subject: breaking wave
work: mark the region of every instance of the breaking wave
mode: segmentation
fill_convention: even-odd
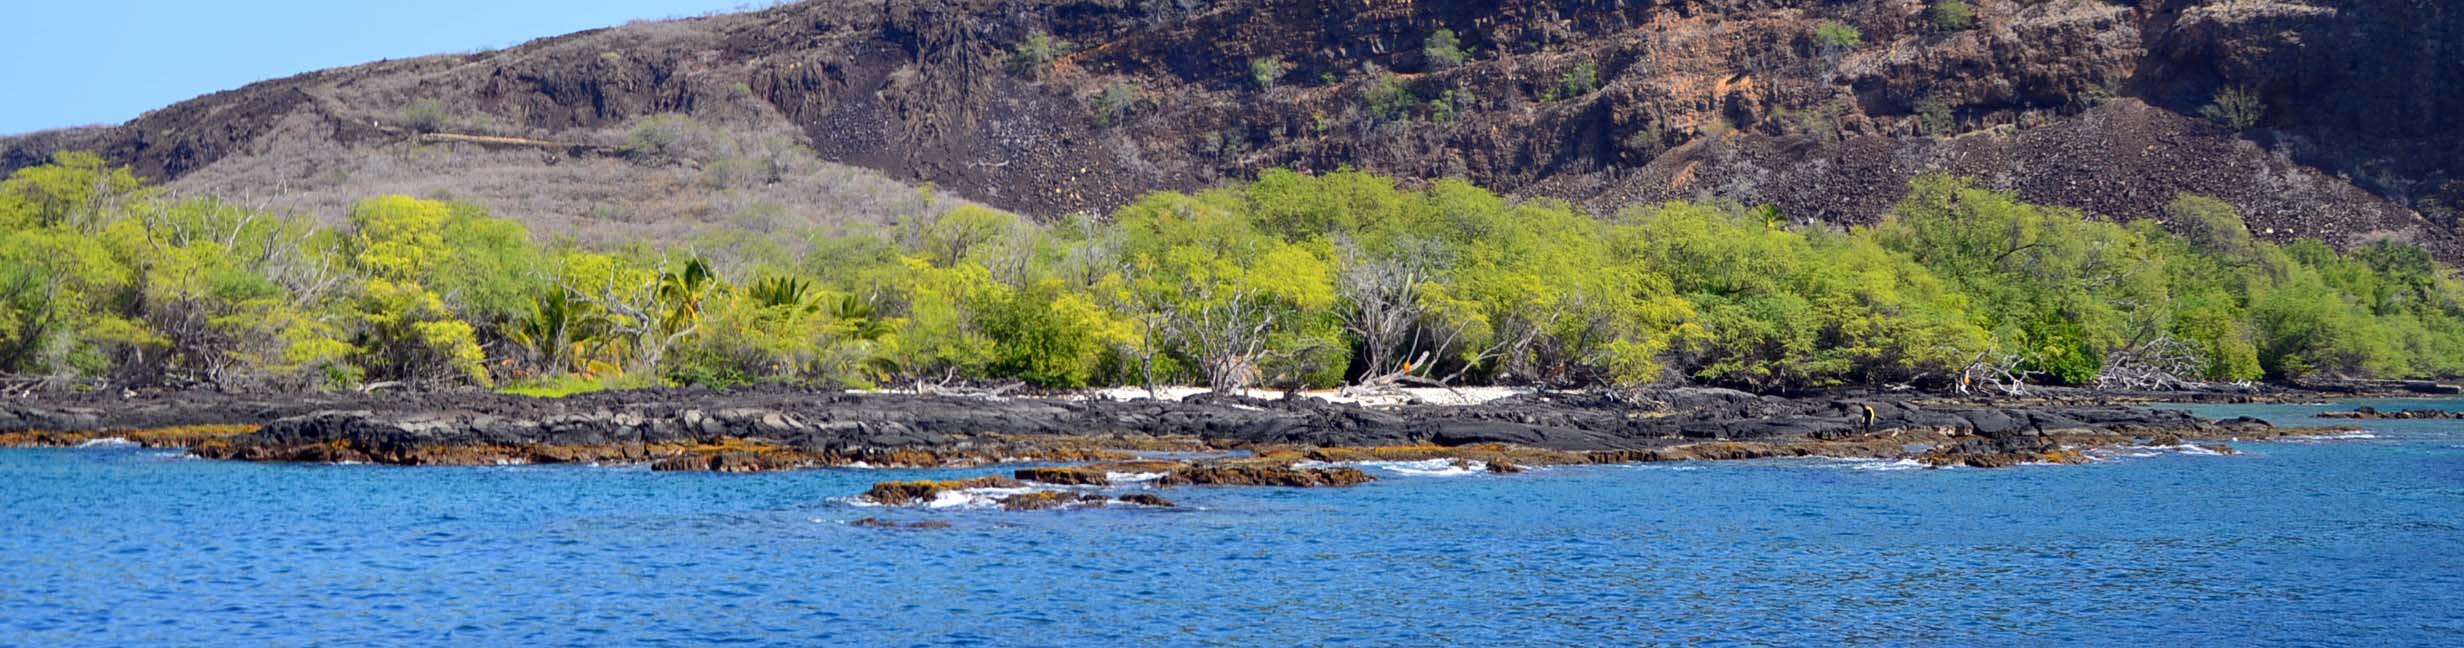
[[[1407,461],[1354,461],[1340,462],[1302,461],[1294,464],[1295,468],[1311,469],[1335,467],[1350,467],[1384,472],[1402,476],[1433,477],[1455,477],[1479,474],[1488,471],[1487,463],[1475,460],[1459,460],[1446,458]]]

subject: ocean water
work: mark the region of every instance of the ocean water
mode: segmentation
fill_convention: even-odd
[[[2368,437],[2239,444],[2239,457],[2157,448],[2119,452],[2097,465],[1931,470],[1878,462],[1814,460],[1545,469],[1517,476],[1459,475],[1427,466],[1371,467],[1384,480],[1352,489],[1173,489],[1180,510],[922,510],[854,506],[841,500],[880,479],[975,475],[986,471],[829,470],[746,476],[653,473],[638,467],[415,468],[224,463],[123,446],[0,452],[0,646],[605,645],[1564,645],[1689,643],[1763,645],[2464,645],[2464,426],[2456,422],[2368,422]],[[2200,410],[2298,423],[2319,407],[2251,406]],[[950,522],[949,529],[888,530],[847,524],[871,517]]]

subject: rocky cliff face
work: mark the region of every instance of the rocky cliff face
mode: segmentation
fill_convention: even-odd
[[[609,219],[647,226],[674,219],[735,223],[751,205],[880,217],[928,208],[875,174],[1038,215],[1110,208],[1149,190],[1194,188],[1268,167],[1361,167],[1408,177],[1463,176],[1517,194],[1569,199],[1605,212],[1643,201],[1710,197],[1779,205],[1798,218],[1860,223],[1879,218],[1915,174],[1948,170],[2043,201],[2115,217],[2146,216],[2184,190],[2226,197],[2267,237],[2315,236],[2342,243],[2390,237],[2422,241],[2457,259],[2452,216],[2463,201],[2464,134],[2444,121],[2464,100],[2464,15],[2438,0],[1975,0],[1968,25],[1940,19],[1929,1],[1633,0],[1377,1],[880,0],[810,2],[751,13],[590,31],[495,52],[385,62],[271,81],[178,104],[122,126],[36,134],[0,141],[0,164],[22,167],[60,148],[94,148],[186,190],[313,197],[303,207],[325,209],[372,189],[454,194],[551,226]],[[2227,88],[2257,96],[2256,123],[2237,131],[2200,115]],[[645,130],[645,117],[683,112],[717,135]],[[675,156],[645,155],[645,132],[656,144],[714,138]],[[1461,57],[1433,44],[1442,29],[1455,34]],[[1037,34],[1062,43],[1035,57]]]

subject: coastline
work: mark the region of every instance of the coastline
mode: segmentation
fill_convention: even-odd
[[[1028,485],[1104,487],[1130,481],[1166,485],[1346,486],[1372,479],[1349,465],[1367,461],[1426,462],[1436,469],[1517,472],[1529,466],[1822,456],[1990,468],[2036,463],[2087,463],[2090,451],[2126,446],[2193,444],[2230,454],[2224,442],[2340,432],[2351,428],[2284,429],[2256,419],[2207,420],[2183,411],[2146,407],[2157,402],[2296,402],[2365,396],[2427,396],[2418,384],[2327,391],[2269,386],[2198,392],[2118,393],[2048,390],[2024,398],[1848,393],[1786,397],[1708,388],[1676,388],[1612,394],[1586,392],[1490,394],[1479,403],[1434,405],[1401,398],[1367,406],[1290,393],[1278,399],[1200,393],[1176,400],[827,392],[780,389],[725,391],[674,389],[604,392],[549,399],[482,393],[243,395],[208,393],[39,395],[0,403],[0,446],[74,446],[111,438],[223,460],[404,465],[645,464],[658,471],[756,472],[829,467],[941,468],[1060,464],[993,473],[965,482],[884,482],[865,498],[883,504],[925,503],[952,491],[995,488],[1011,509],[1122,502],[1092,495],[1066,501]]]

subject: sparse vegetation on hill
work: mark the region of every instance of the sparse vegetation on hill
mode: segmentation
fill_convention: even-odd
[[[1433,68],[1444,69],[1460,66],[1470,57],[1462,47],[1461,42],[1453,30],[1440,28],[1431,34],[1423,48],[1423,54]]]
[[[1924,177],[1885,223],[1867,228],[1798,227],[1773,209],[1684,202],[1635,206],[1603,220],[1556,201],[1513,201],[1459,180],[1408,190],[1377,174],[1265,172],[1257,181],[1193,193],[1154,193],[1108,216],[1042,224],[974,205],[879,226],[813,230],[793,244],[579,246],[538,241],[526,227],[470,205],[397,196],[363,199],[336,228],[210,199],[169,199],[93,155],[69,154],[0,182],[0,373],[38,379],[184,387],[509,386],[538,393],[661,382],[919,386],[958,381],[1017,381],[1048,388],[1198,382],[1219,388],[1425,381],[1595,386],[1691,381],[1773,390],[1865,383],[1976,389],[2018,381],[2144,387],[2188,380],[2464,374],[2464,282],[2420,248],[2385,242],[2346,255],[2311,240],[2283,247],[2254,238],[2229,204],[2186,195],[2168,207],[2178,235],[2147,219],[2118,224],[2025,202],[1948,177]]]
[[[1816,25],[1815,37],[1817,45],[1829,51],[1835,52],[1849,50],[1862,46],[1864,42],[1862,33],[1855,27],[1834,21],[1824,21]]]
[[[2257,95],[2244,88],[2233,87],[2219,90],[2212,101],[2200,111],[2202,115],[2224,126],[2237,130],[2246,130],[2258,124],[2265,114],[2265,104]]]
[[[1928,15],[1936,28],[1943,31],[1967,30],[1975,25],[1975,9],[1964,0],[1933,0],[1928,9]]]
[[[2356,0],[2079,2],[1605,2],[1549,0],[1449,3],[1098,2],[904,0],[882,3],[806,2],[571,34],[493,50],[377,62],[277,79],[164,107],[125,125],[0,138],[0,172],[45,163],[58,150],[94,150],[181,195],[215,195],[341,221],[358,198],[391,193],[475,203],[545,234],[611,241],[884,222],[916,210],[914,186],[930,183],[944,208],[972,200],[1045,221],[1114,210],[1153,190],[1193,191],[1274,168],[1356,168],[1407,178],[1461,177],[1513,196],[1563,198],[1597,215],[1637,203],[1720,198],[1780,206],[1797,219],[1869,225],[1890,211],[1912,177],[1936,172],[1989,179],[2029,200],[2114,218],[2159,212],[2172,195],[2197,192],[2233,203],[2268,240],[2317,237],[2341,248],[2388,238],[2420,243],[2450,261],[2464,260],[2464,246],[2446,225],[2439,189],[2464,163],[2455,131],[2440,118],[2464,103],[2464,57],[2406,47],[2458,29],[2459,15],[2428,3],[2365,6]],[[733,140],[739,150],[708,160],[669,161],[627,154],[637,128],[679,114]],[[2220,88],[2251,88],[2269,131],[2264,145],[2209,126],[2202,113]]]

